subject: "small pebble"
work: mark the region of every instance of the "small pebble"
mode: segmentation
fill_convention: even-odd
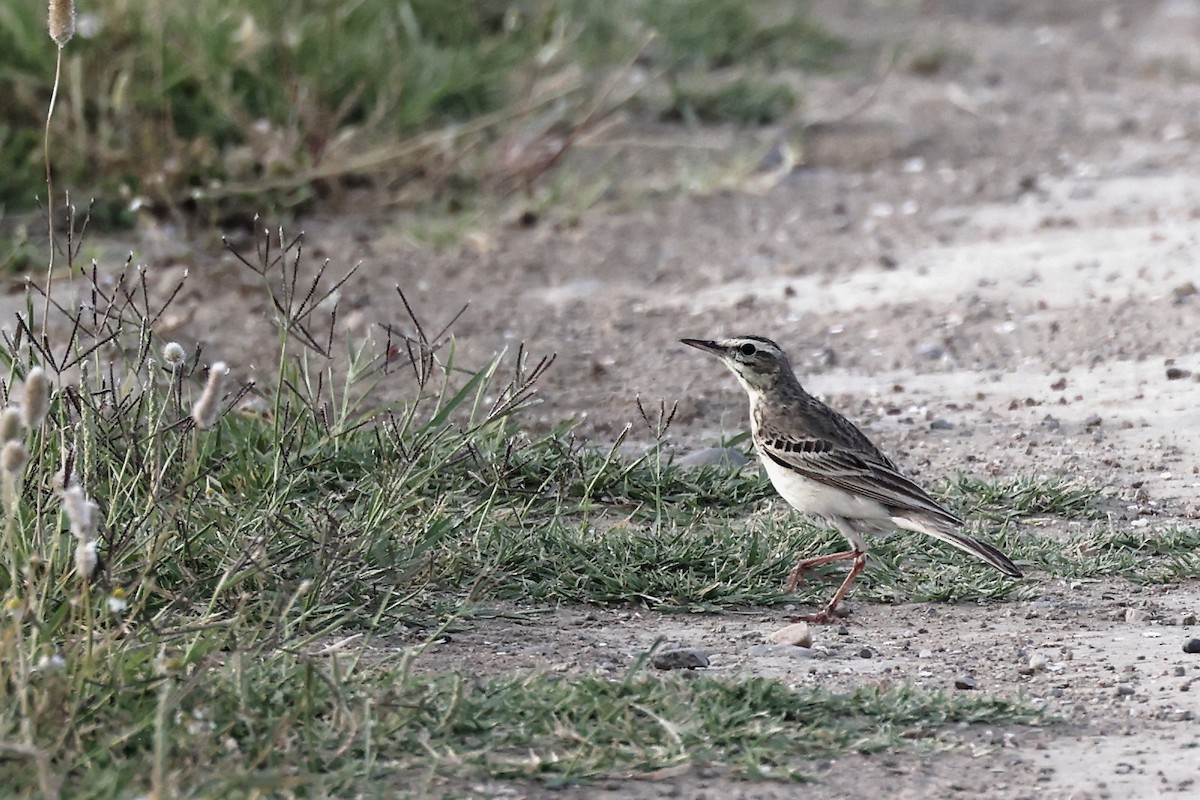
[[[873,651],[868,647],[862,647],[858,652],[858,657],[865,659],[869,659],[873,657]]]
[[[1020,666],[1017,670],[1019,674],[1029,676],[1042,672],[1048,667],[1049,659],[1041,653],[1036,652],[1029,656],[1026,664]]]
[[[1132,685],[1125,683],[1117,684],[1116,691],[1116,695],[1119,697],[1133,696],[1135,690]]]
[[[1192,296],[1196,295],[1198,291],[1195,283],[1189,281],[1175,287],[1171,293],[1173,302],[1177,304]]]
[[[1179,617],[1178,622],[1179,626],[1188,626],[1195,625],[1197,621],[1197,615],[1189,612],[1184,614]]]
[[[1126,623],[1136,623],[1146,621],[1149,617],[1148,613],[1144,610],[1130,607],[1125,609],[1125,613],[1124,615]]]
[[[839,636],[849,636],[850,632],[848,627],[844,625],[840,625],[835,633]]]
[[[918,654],[918,658],[924,659],[931,658],[933,655],[932,651],[928,649],[921,649]]]
[[[1186,673],[1186,668],[1181,665],[1175,667],[1173,672],[1174,676],[1179,677],[1183,677]]]
[[[954,428],[953,423],[941,418],[936,418],[929,423],[929,428],[932,430],[949,430]]]
[[[709,667],[709,660],[703,651],[692,649],[677,649],[664,651],[656,654],[653,658],[652,663],[655,668],[662,670],[693,669]]]
[[[1189,370],[1176,367],[1168,367],[1166,370],[1166,378],[1169,380],[1178,380],[1192,376]]]
[[[767,638],[774,643],[808,648],[812,645],[812,636],[809,626],[803,622],[799,622],[787,626],[770,634]]]
[[[954,688],[961,690],[973,690],[977,688],[976,680],[971,675],[963,675],[956,678],[954,682]]]
[[[1200,653],[1200,638],[1191,638],[1183,644],[1183,653],[1194,654]]]
[[[785,644],[772,644],[756,645],[748,648],[747,652],[750,656],[777,658],[808,659],[817,657],[819,652],[811,648]]]

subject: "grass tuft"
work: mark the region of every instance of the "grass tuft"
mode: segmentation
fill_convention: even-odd
[[[1100,487],[1085,484],[1069,478],[1052,478],[1024,475],[1001,481],[988,481],[961,475],[950,482],[949,488],[952,500],[966,515],[996,522],[1005,522],[1028,517],[1052,515],[1070,519],[1088,519],[1100,516],[1092,503],[1104,494]]]

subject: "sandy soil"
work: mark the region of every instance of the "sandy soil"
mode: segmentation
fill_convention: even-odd
[[[1200,2],[833,0],[816,5],[819,18],[863,47],[904,41],[907,53],[946,52],[940,71],[916,75],[902,58],[869,107],[851,119],[837,119],[875,80],[868,66],[806,81],[805,121],[830,120],[807,131],[803,164],[767,191],[664,192],[681,181],[681,163],[769,143],[769,136],[624,125],[578,152],[568,167],[602,172],[611,189],[576,225],[488,223],[443,253],[412,243],[410,218],[370,212],[303,220],[314,254],[364,264],[344,318],[348,331],[403,318],[392,288],[400,283],[431,322],[447,318],[467,299],[472,308],[456,328],[460,360],[473,363],[521,340],[535,353],[558,353],[530,426],[577,418],[585,432],[606,441],[637,416],[634,396],[680,402],[671,440],[683,451],[745,427],[744,397],[720,365],[677,343],[679,336],[769,335],[789,348],[810,389],[843,410],[915,476],[1037,474],[1075,476],[1109,485],[1121,500],[1115,523],[1155,529],[1200,515],[1200,270],[1195,261],[1200,222]],[[1142,591],[1124,583],[1068,585],[1050,575],[1032,575],[1037,598],[994,607],[854,604],[861,627],[818,631],[819,657],[798,660],[754,649],[785,617],[784,611],[703,617],[575,608],[552,611],[553,626],[487,622],[431,655],[437,663],[494,673],[513,669],[620,669],[658,637],[708,651],[714,672],[773,675],[798,684],[852,685],[902,679],[940,688],[969,673],[983,691],[1036,698],[1069,722],[1047,730],[963,734],[967,745],[952,753],[849,758],[813,767],[821,782],[807,786],[744,784],[700,771],[648,781],[611,781],[589,790],[596,797],[803,797],[932,796],[1111,798],[1200,795],[1200,656],[1183,654],[1180,643],[1200,630],[1170,624],[1200,607],[1198,584]],[[165,285],[184,266],[191,266],[190,315],[176,332],[253,373],[264,321],[229,258],[180,254],[167,247],[150,261]],[[536,786],[480,785],[477,796],[542,796]],[[1022,675],[1034,652],[1045,654],[1046,668]]]

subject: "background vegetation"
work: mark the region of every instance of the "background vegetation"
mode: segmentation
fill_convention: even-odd
[[[187,206],[244,199],[294,205],[346,182],[424,180],[510,185],[537,174],[573,136],[622,104],[648,116],[759,124],[777,119],[795,107],[798,92],[781,72],[827,67],[842,43],[810,23],[801,4],[759,0],[620,0],[608,4],[580,0],[361,0],[351,3],[311,0],[285,4],[238,3],[227,0],[117,0],[80,7],[77,34],[65,53],[62,111],[50,123],[58,178],[81,194],[101,197],[105,221],[120,222],[135,201]],[[40,146],[56,57],[45,36],[45,1],[15,0],[0,7],[0,156],[0,206],[28,209],[45,190]]]

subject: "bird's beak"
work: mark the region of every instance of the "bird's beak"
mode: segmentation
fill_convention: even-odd
[[[683,344],[718,355],[722,353],[722,349],[715,341],[685,338],[680,340]]]

